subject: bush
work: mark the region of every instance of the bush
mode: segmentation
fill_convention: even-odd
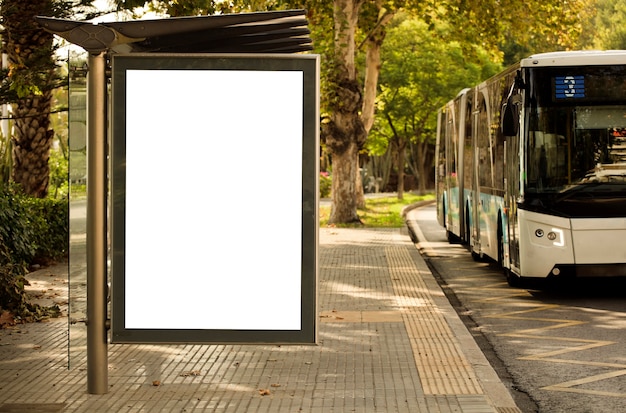
[[[3,252],[0,264],[5,265],[7,260],[11,263],[21,265],[31,263],[35,255],[35,248],[33,244],[34,233],[30,224],[31,220],[25,206],[25,197],[13,188],[8,188],[0,189],[0,240]]]
[[[68,200],[36,199],[21,194],[15,187],[0,188],[0,310],[8,310],[19,318],[36,320],[60,314],[57,306],[47,308],[30,304],[24,288],[28,283],[25,277],[29,263],[48,263],[63,256],[67,253],[69,234]]]
[[[41,199],[27,197],[13,188],[0,190],[0,241],[5,247],[13,263],[20,264],[45,263],[62,257],[67,254],[69,235],[69,213],[67,199]]]
[[[49,199],[27,198],[25,201],[26,209],[29,215],[29,219],[32,232],[32,239],[31,243],[35,250],[32,263],[46,264],[51,261],[64,257],[68,253],[69,233],[69,212],[67,199]]]
[[[50,168],[49,191],[50,196],[54,198],[66,198],[69,192],[69,185],[68,178],[69,174],[68,169],[68,159],[65,158],[64,153],[60,150],[53,150],[50,152],[49,165]]]
[[[319,181],[320,179],[319,186],[320,194],[320,198],[327,198],[330,196],[331,192],[332,183],[332,179],[328,172],[322,172],[321,171]]]

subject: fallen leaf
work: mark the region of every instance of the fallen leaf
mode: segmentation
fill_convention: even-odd
[[[16,325],[16,323],[13,316],[10,312],[6,311],[4,311],[0,313],[0,329],[2,328]]]
[[[271,393],[269,389],[260,389],[258,390],[260,395],[263,396],[270,395]]]
[[[153,386],[157,387],[161,385],[161,382],[159,380],[155,380],[152,382],[152,386]]]
[[[179,375],[181,377],[198,376],[202,375],[200,370],[191,370],[193,371],[184,372]]]
[[[276,387],[281,387],[281,385],[277,383],[273,383],[272,385],[271,383],[271,387],[278,388]]]

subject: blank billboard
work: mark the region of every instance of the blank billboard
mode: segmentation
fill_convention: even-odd
[[[317,55],[113,55],[112,100],[112,314],[112,342],[316,343],[317,242],[319,62]]]

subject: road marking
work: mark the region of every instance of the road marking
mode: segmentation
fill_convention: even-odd
[[[593,383],[626,375],[626,370],[619,370],[611,372],[595,375],[580,379],[561,383],[554,385],[543,387],[542,390],[548,390],[577,393],[586,394],[590,394],[602,396],[613,397],[626,398],[626,393],[609,392],[603,391],[574,388],[576,386]]]
[[[563,329],[588,324],[585,321],[553,318],[544,318],[537,315],[539,313],[558,309],[563,307],[555,304],[536,304],[533,308],[487,316],[487,318],[506,319],[547,323],[547,326],[521,329],[497,335],[504,337],[522,338],[526,340],[540,340],[571,344],[564,348],[544,352],[518,358],[519,360],[538,361],[561,364],[566,364],[608,368],[617,370],[605,373],[593,375],[578,379],[554,384],[540,388],[544,390],[625,398],[626,394],[615,392],[601,391],[576,387],[626,375],[626,364],[601,362],[590,360],[580,360],[559,358],[555,357],[616,344],[614,341],[584,339],[563,336]],[[526,290],[519,294],[505,294],[476,301],[497,303],[499,301],[507,300],[516,295],[530,295]],[[540,334],[547,332],[551,332],[555,330],[561,331],[558,336]]]

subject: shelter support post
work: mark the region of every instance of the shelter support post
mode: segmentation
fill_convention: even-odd
[[[89,70],[88,75],[87,102],[88,122],[87,151],[87,318],[87,354],[88,394],[106,394],[108,390],[107,315],[107,198],[106,143],[107,110],[106,79],[106,52],[96,54],[90,53],[88,63]]]

